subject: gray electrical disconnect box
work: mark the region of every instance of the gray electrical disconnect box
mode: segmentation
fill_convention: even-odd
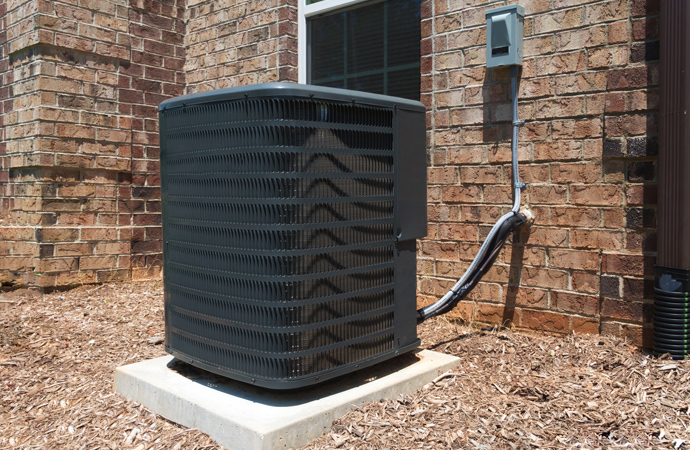
[[[487,68],[494,67],[516,65],[522,65],[523,53],[523,31],[524,7],[517,5],[512,5],[503,7],[492,9],[486,11],[487,27]]]

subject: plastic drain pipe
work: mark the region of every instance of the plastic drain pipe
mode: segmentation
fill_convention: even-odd
[[[490,268],[508,237],[517,229],[533,219],[529,211],[519,211],[521,200],[521,191],[526,185],[519,180],[518,151],[518,138],[519,126],[525,122],[518,119],[518,106],[517,81],[519,66],[512,65],[510,69],[512,106],[512,137],[511,142],[512,160],[513,196],[513,206],[511,211],[502,216],[492,228],[471,264],[459,280],[440,300],[417,311],[417,321],[420,323],[431,317],[449,312],[474,288],[481,278]]]

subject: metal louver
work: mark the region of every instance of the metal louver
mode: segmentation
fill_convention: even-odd
[[[163,210],[166,349],[177,358],[217,374],[271,388],[284,389],[310,385],[379,362],[416,347],[416,274],[415,239],[426,235],[425,109],[419,102],[352,91],[292,84],[273,83],[195,94],[166,101],[160,107],[161,163]]]

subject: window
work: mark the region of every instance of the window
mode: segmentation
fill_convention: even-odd
[[[344,88],[420,100],[420,0],[353,1],[333,0],[306,0],[306,4],[300,4],[300,82],[318,85]]]

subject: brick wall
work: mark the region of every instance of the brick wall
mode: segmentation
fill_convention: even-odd
[[[659,0],[521,0],[525,9],[524,60],[519,87],[519,116],[526,121],[520,132],[519,158],[521,179],[528,184],[522,201],[537,217],[530,231],[521,233],[503,250],[496,263],[468,299],[460,304],[456,314],[466,319],[492,323],[504,323],[562,333],[579,332],[623,335],[637,344],[651,344],[649,329],[655,248],[656,176],[659,42],[658,37]],[[485,10],[515,2],[491,1],[426,0],[422,6],[422,99],[428,109],[429,235],[419,246],[419,289],[425,304],[445,293],[466,268],[495,220],[510,208],[510,88],[507,69],[485,69]]]
[[[164,99],[184,93],[183,1],[104,0],[72,1],[27,0],[2,3],[2,29],[5,36],[2,59],[3,139],[2,155],[2,229],[0,280],[6,284],[24,284],[47,287],[159,276],[161,263],[160,188],[158,168],[157,104]]]
[[[2,120],[0,151],[0,282],[58,286],[115,279],[155,277],[160,275],[161,240],[156,105],[170,96],[250,83],[297,80],[297,0],[271,0],[222,2],[207,0],[8,0],[0,3],[0,61]],[[526,11],[523,67],[520,82],[520,117],[526,121],[520,133],[521,178],[528,184],[523,201],[537,216],[533,228],[514,237],[490,272],[454,314],[466,319],[560,332],[600,332],[625,336],[638,344],[648,344],[655,241],[658,68],[658,17],[660,0],[520,0]],[[429,237],[419,243],[419,303],[426,304],[443,295],[467,267],[493,223],[511,205],[509,80],[506,69],[485,70],[485,11],[514,1],[460,0],[424,0],[422,4],[422,100],[428,108]]]
[[[297,81],[296,0],[271,0],[224,3],[213,1],[154,0],[80,0],[76,1],[18,0],[0,3],[3,35],[0,100],[5,112],[0,164],[0,256],[0,283],[54,287],[113,280],[140,279],[160,276],[161,258],[160,193],[157,106],[162,100],[188,92],[270,81]]]
[[[187,9],[188,29],[185,41],[187,52],[185,68],[188,75],[187,93],[228,87],[276,81],[297,81],[297,0],[249,0],[233,2],[220,2],[209,0],[189,0]]]

